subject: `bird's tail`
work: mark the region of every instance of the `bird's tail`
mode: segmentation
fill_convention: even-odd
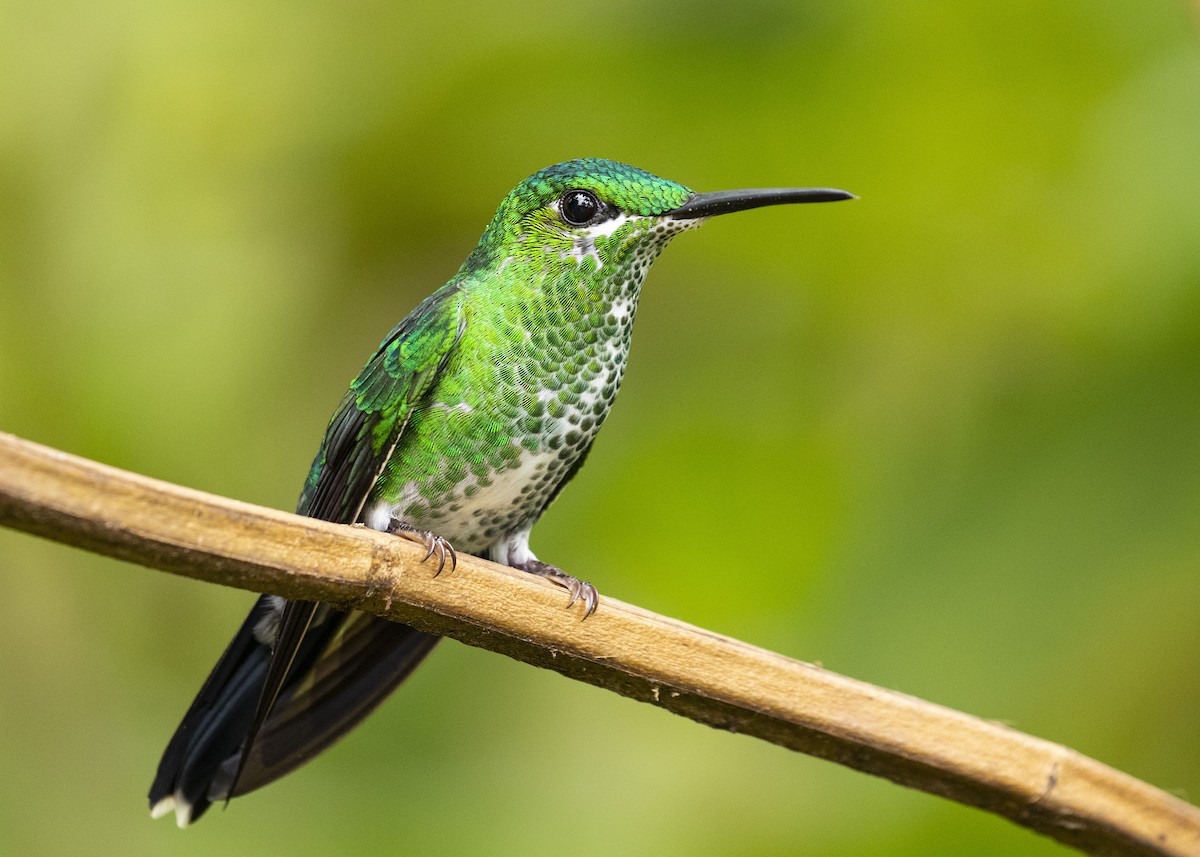
[[[188,710],[163,754],[148,797],[153,818],[174,812],[180,828],[198,819],[212,803],[247,793],[281,777],[320,753],[361,721],[413,671],[440,638],[363,613],[346,613],[322,606],[303,641],[277,699],[243,763],[242,757],[266,677],[271,651],[262,626],[278,608],[278,602],[264,595],[236,634]]]

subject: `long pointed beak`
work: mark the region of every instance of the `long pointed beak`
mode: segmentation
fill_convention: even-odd
[[[823,188],[764,188],[723,191],[695,194],[687,202],[675,209],[665,212],[664,215],[678,219],[691,219],[719,215],[772,205],[838,201],[858,198],[852,194],[842,190]]]

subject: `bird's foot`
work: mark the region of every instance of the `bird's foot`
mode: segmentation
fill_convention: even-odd
[[[567,590],[570,597],[568,609],[581,600],[585,608],[583,619],[589,618],[598,608],[598,593],[594,585],[589,582],[579,580],[555,566],[536,559],[531,559],[522,564],[512,566],[518,569],[547,579]]]
[[[386,532],[420,543],[428,550],[421,562],[428,560],[436,554],[438,565],[433,577],[437,577],[445,568],[448,561],[450,573],[454,571],[457,565],[457,553],[448,540],[429,531],[419,529],[397,519],[392,519]]]

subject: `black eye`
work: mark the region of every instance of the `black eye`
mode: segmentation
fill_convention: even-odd
[[[600,210],[600,204],[596,196],[592,192],[584,190],[570,190],[561,197],[560,204],[560,210],[563,220],[568,224],[574,226],[583,226],[590,222]]]

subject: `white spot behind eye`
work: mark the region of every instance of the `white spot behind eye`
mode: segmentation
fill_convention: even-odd
[[[609,219],[595,225],[587,228],[586,232],[593,240],[597,238],[610,236],[624,224],[630,220],[629,216],[623,213],[621,213]]]
[[[598,270],[605,265],[595,247],[596,240],[600,238],[606,238],[612,235],[632,218],[622,212],[612,218],[590,227],[583,228],[577,233],[572,246],[571,255],[581,259],[588,256],[592,257]]]

